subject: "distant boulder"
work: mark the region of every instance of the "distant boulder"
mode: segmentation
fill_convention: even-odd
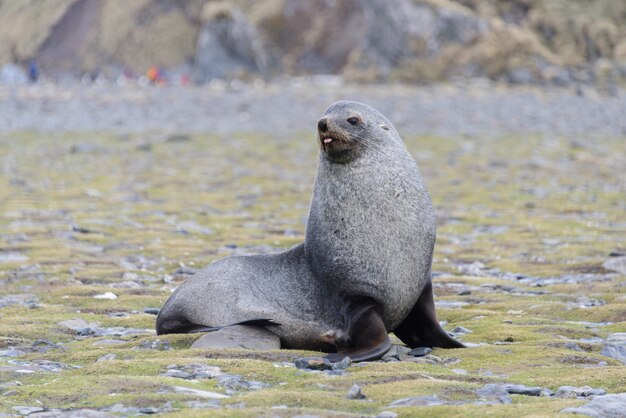
[[[225,2],[218,3],[209,3],[205,6],[202,14],[203,22],[198,37],[195,59],[194,73],[196,81],[202,82],[217,78],[222,79],[230,79],[245,76],[251,74],[264,74],[268,68],[268,60],[267,55],[259,39],[259,35],[256,30],[248,21],[244,14],[238,9]]]

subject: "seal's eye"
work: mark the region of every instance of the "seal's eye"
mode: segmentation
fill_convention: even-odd
[[[351,117],[347,119],[347,122],[351,124],[352,125],[357,125],[355,124],[359,123],[359,119],[356,117]]]

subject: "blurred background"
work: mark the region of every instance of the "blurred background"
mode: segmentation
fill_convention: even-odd
[[[371,0],[240,0],[224,1],[202,0],[0,0],[0,79],[9,82],[39,75],[56,80],[71,79],[94,80],[101,77],[122,82],[142,77],[164,83],[206,82],[215,79],[270,79],[283,76],[333,74],[354,82],[403,82],[424,84],[458,79],[481,78],[512,84],[540,84],[561,85],[599,83],[610,87],[626,79],[626,1],[613,0],[397,0],[386,2]]]
[[[626,89],[626,0],[0,0],[0,415],[50,410],[41,417],[102,417],[162,413],[171,416],[332,416],[376,416],[400,399],[426,395],[428,402],[393,410],[404,416],[552,416],[596,393],[623,394],[613,416],[622,416],[626,408]],[[432,268],[438,318],[472,349],[438,350],[424,360],[400,355],[333,375],[301,373],[291,364],[296,356],[317,353],[204,351],[188,349],[197,335],[154,336],[154,314],[177,286],[203,266],[225,256],[279,251],[302,242],[319,153],[316,122],[330,104],[339,99],[360,100],[378,109],[395,125],[423,174],[436,210],[438,229]],[[529,387],[542,397],[493,392],[497,398],[484,398],[485,387],[506,382]],[[207,363],[229,373],[227,380],[212,377],[192,383],[183,378]],[[355,383],[363,385],[366,402],[345,398]],[[225,392],[233,397],[218,401],[201,390]]]

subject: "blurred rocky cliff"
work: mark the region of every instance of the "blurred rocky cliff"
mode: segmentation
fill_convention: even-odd
[[[13,63],[25,65],[35,58],[45,74],[65,74],[101,73],[113,76],[123,73],[143,74],[152,66],[171,71],[188,72],[197,82],[218,78],[270,78],[283,75],[338,74],[351,81],[372,82],[399,81],[418,83],[438,82],[458,77],[481,77],[513,83],[544,83],[555,84],[619,82],[626,80],[626,1],[616,0],[239,0],[226,1],[192,0],[0,0],[0,67]]]

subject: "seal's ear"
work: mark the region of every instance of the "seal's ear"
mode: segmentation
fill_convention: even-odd
[[[384,124],[380,124],[379,126],[384,130],[387,130],[388,132],[389,128],[389,127]]]

